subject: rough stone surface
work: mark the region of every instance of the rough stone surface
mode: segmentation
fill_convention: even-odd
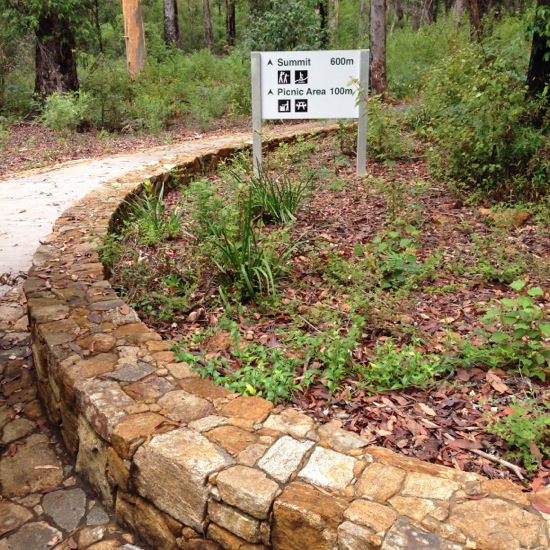
[[[121,368],[108,374],[107,377],[116,380],[130,382],[138,381],[156,371],[155,367],[146,363],[141,362],[136,365],[125,365]]]
[[[49,515],[60,528],[66,531],[71,531],[77,528],[78,525],[84,516],[86,511],[86,495],[80,488],[75,489],[58,491],[45,495],[42,504],[45,513]]]
[[[338,537],[339,547],[343,550],[373,550],[377,549],[379,545],[373,543],[375,538],[370,530],[364,527],[360,526],[348,521],[346,521],[338,527]]]
[[[9,423],[4,427],[2,435],[1,442],[5,445],[29,435],[36,430],[36,423],[33,422],[25,418],[18,418]]]
[[[364,448],[368,445],[367,441],[356,434],[346,431],[331,424],[327,423],[319,427],[318,431],[321,442],[325,442],[329,447],[338,452],[343,453],[347,453],[351,451]]]
[[[235,399],[221,409],[222,414],[250,420],[255,423],[259,423],[265,420],[273,407],[273,404],[259,397],[242,396]]]
[[[366,468],[359,480],[357,488],[357,496],[370,498],[379,502],[384,502],[389,498],[398,493],[406,476],[406,472],[401,469],[389,465],[385,465],[378,463],[374,463]]]
[[[232,426],[221,426],[210,431],[205,435],[212,441],[220,445],[234,457],[251,445],[256,444],[259,440],[260,437],[248,431]]]
[[[331,550],[337,545],[337,529],[343,518],[343,514],[347,506],[347,502],[337,497],[327,495],[312,487],[304,484],[295,482],[289,485],[275,502],[272,541],[274,550],[302,550],[306,549]]]
[[[397,514],[389,507],[362,499],[354,501],[345,512],[344,517],[348,520],[352,522],[372,529],[375,533],[387,531],[393,525],[397,518]]]
[[[282,437],[272,446],[269,449],[258,463],[258,466],[280,483],[286,483],[294,472],[298,469],[307,452],[315,445],[310,441],[299,441],[289,436]]]
[[[212,473],[231,465],[233,459],[203,436],[185,428],[181,428],[153,438],[151,442],[140,447],[133,458],[136,466],[135,483],[141,495],[150,500],[160,509],[170,514],[183,523],[201,531],[205,515],[208,489],[205,485],[208,478]],[[180,497],[186,495],[185,500]]]
[[[125,393],[115,381],[91,380],[82,383],[78,386],[79,394],[79,403],[86,418],[94,428],[105,440],[110,441],[112,432],[118,421],[127,414],[123,410],[135,402]]]
[[[539,539],[540,521],[535,514],[528,512],[500,499],[482,499],[482,500],[463,502],[454,506],[449,517],[449,524],[455,526],[484,550],[517,550],[522,547],[529,548],[536,547]]]
[[[54,487],[60,484],[63,477],[62,465],[51,447],[47,436],[39,434],[33,434],[24,440],[24,445],[19,446],[14,456],[4,455],[0,460],[0,487],[3,497],[23,496]]]
[[[202,398],[193,395],[183,390],[178,390],[169,392],[158,401],[159,406],[166,410],[166,415],[172,420],[177,422],[188,423],[208,415],[213,412],[213,408],[210,402]]]
[[[6,539],[6,550],[50,550],[52,546],[52,541],[61,541],[62,537],[62,533],[58,530],[44,522],[38,522],[28,523],[24,525],[14,534]],[[3,550],[2,545],[0,549]]]
[[[388,533],[380,550],[463,550],[463,545],[446,541],[433,534],[422,531],[414,527],[402,520],[398,520]]]
[[[146,412],[127,416],[121,419],[114,429],[112,436],[112,443],[114,448],[121,457],[125,459],[131,459],[137,449],[148,437],[169,431],[178,426],[175,423],[158,414]]]
[[[273,481],[267,478],[265,474],[255,469],[242,466],[235,466],[219,473],[216,480],[217,486],[224,501],[229,504],[235,506],[253,516],[260,519],[264,519],[268,516],[273,500],[280,491],[279,486]]]
[[[298,477],[309,482],[311,484],[334,490],[343,490],[351,483],[354,477],[354,468],[357,461],[353,458],[322,447],[317,447],[314,451],[305,467],[300,472]]]
[[[407,475],[403,488],[403,495],[406,496],[444,500],[450,499],[454,492],[458,490],[459,486],[456,482],[444,479],[437,478],[424,473],[412,472]]]
[[[256,519],[249,516],[229,506],[211,500],[208,506],[208,513],[212,521],[218,525],[226,529],[239,537],[244,539],[249,542],[254,543],[260,542],[260,522]]]
[[[6,501],[0,501],[0,536],[1,536],[20,527],[30,519],[33,517],[31,512],[28,511],[25,507]]]
[[[264,427],[268,429],[290,435],[296,438],[304,438],[313,428],[315,424],[312,419],[293,409],[287,409],[278,414],[271,414],[265,422]]]

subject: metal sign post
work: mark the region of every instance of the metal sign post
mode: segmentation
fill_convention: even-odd
[[[262,120],[271,119],[331,119],[354,118],[358,120],[357,163],[357,174],[362,175],[366,172],[367,144],[367,103],[369,55],[369,50],[340,50],[334,51],[280,52],[251,52],[252,74],[253,159],[255,173],[259,172],[262,159],[261,144]]]

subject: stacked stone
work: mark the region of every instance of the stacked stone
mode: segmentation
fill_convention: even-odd
[[[122,181],[115,181],[87,197],[60,218],[50,239],[38,250],[30,279],[25,284],[40,391],[52,418],[59,422],[67,448],[76,455],[76,469],[90,483],[108,509],[114,509],[119,522],[136,530],[153,548],[161,550],[209,548],[240,549],[393,550],[406,549],[457,550],[466,548],[492,550],[549,548],[548,518],[532,507],[533,500],[550,507],[549,494],[527,495],[511,483],[424,463],[368,444],[366,440],[328,424],[321,427],[296,410],[277,408],[259,397],[241,397],[200,378],[184,363],[176,363],[169,344],[140,322],[135,312],[117,297],[105,279],[95,248],[123,201],[146,179],[169,182],[161,165],[150,173],[136,173]],[[169,162],[192,173],[206,164],[198,158],[175,158]],[[216,151],[204,150],[208,165],[215,165],[219,157]],[[204,534],[210,541],[198,540]]]

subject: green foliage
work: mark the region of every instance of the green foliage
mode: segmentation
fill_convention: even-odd
[[[216,385],[223,385],[229,390],[243,394],[261,396],[273,402],[288,401],[292,396],[293,391],[299,388],[297,370],[302,361],[287,356],[283,350],[270,348],[253,343],[234,348],[234,357],[238,360],[240,367],[232,373],[226,357],[208,357],[204,354],[197,355],[187,352],[181,348],[176,350],[176,356],[179,361],[187,361],[202,377],[209,376]]]
[[[254,224],[255,210],[251,194],[245,198],[237,230],[235,233],[230,227],[222,226],[216,229],[212,224],[211,229],[212,236],[210,241],[220,254],[212,258],[221,273],[230,280],[238,284],[244,295],[253,296],[257,293],[271,293],[275,291],[277,278],[284,272],[285,264],[296,244],[283,246],[262,236],[259,230]]]
[[[86,120],[90,101],[90,96],[84,92],[76,93],[57,93],[57,92],[45,98],[42,114],[39,117],[39,121],[46,126],[56,131],[62,132],[66,130],[76,131]]]
[[[367,389],[373,391],[393,390],[410,387],[424,387],[434,383],[437,377],[450,370],[450,363],[440,356],[435,354],[427,354],[418,350],[414,343],[405,345],[400,348],[389,338],[382,344],[378,343],[373,351],[374,358],[369,362],[368,366],[361,369],[361,384]]]
[[[250,49],[261,51],[277,51],[318,49],[323,42],[320,18],[316,10],[316,2],[312,0],[271,0],[270,8],[261,14],[253,17],[247,33],[246,43]]]
[[[487,429],[502,438],[515,450],[507,456],[522,462],[524,467],[529,471],[536,471],[538,464],[537,458],[532,451],[533,444],[543,456],[550,456],[550,402],[538,403],[531,399],[523,402],[515,398],[509,406],[513,413],[499,417],[499,419],[490,423]]]
[[[125,229],[136,232],[142,242],[147,245],[156,245],[164,240],[176,237],[181,231],[181,224],[182,214],[179,208],[172,209],[168,214],[163,202],[164,194],[164,185],[162,185],[158,194],[149,180],[143,184],[143,192],[130,201],[131,217]]]
[[[385,236],[377,236],[373,239],[375,263],[377,269],[380,275],[380,286],[385,289],[394,289],[405,284],[410,276],[419,274],[423,268],[423,264],[419,262],[417,257],[414,252],[415,244],[413,239],[419,235],[419,231],[410,225],[405,228],[406,236],[403,237],[399,231],[391,231]]]
[[[453,16],[439,17],[435,23],[430,25],[423,25],[416,33],[407,27],[396,29],[388,35],[387,44],[387,57],[388,89],[391,95],[399,99],[415,98],[421,92],[423,79],[433,68],[450,54],[457,44],[469,42],[469,30],[467,25],[458,27]]]
[[[540,287],[530,287],[525,294],[519,296],[515,299],[504,298],[500,300],[498,306],[488,311],[482,319],[483,323],[492,330],[488,336],[488,340],[491,345],[490,353],[499,362],[501,366],[517,370],[529,377],[537,377],[544,381],[550,367],[550,347],[546,344],[550,334],[550,321],[548,312],[541,309],[535,302],[534,298],[544,294]],[[518,280],[510,284],[511,288],[518,292],[525,288],[525,282]]]
[[[306,193],[310,191],[312,182],[312,178],[305,180],[294,182],[286,174],[280,175],[273,174],[260,167],[258,175],[250,174],[249,179],[250,190],[255,201],[261,209],[267,219],[282,223],[288,223],[295,219],[294,215],[300,207]]]
[[[435,175],[449,178],[459,186],[472,191],[479,191],[498,199],[538,198],[547,194],[550,165],[545,129],[538,129],[532,124],[540,105],[526,99],[524,73],[517,72],[516,59],[505,57],[502,51],[495,52],[473,44],[456,51],[435,68],[427,79],[425,106],[429,124],[425,130],[432,143],[429,159]]]

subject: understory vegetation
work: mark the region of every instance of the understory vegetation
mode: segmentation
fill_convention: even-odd
[[[321,420],[332,420],[371,439],[424,458],[452,464],[441,429],[461,445],[504,445],[524,469],[536,472],[538,464],[532,445],[520,434],[537,433],[534,444],[542,456],[548,451],[546,384],[550,369],[549,285],[549,202],[496,205],[490,209],[468,205],[441,180],[431,177],[407,113],[400,120],[372,125],[388,139],[373,135],[374,155],[386,162],[372,163],[365,178],[354,177],[354,161],[348,150],[354,134],[354,127],[342,125],[332,136],[298,140],[295,144],[281,144],[269,157],[260,175],[254,175],[248,154],[241,153],[215,173],[177,187],[178,173],[173,175],[177,190],[164,197],[149,186],[132,206],[119,232],[111,235],[102,252],[112,272],[112,282],[149,323],[174,341],[178,359],[232,391],[295,404]],[[394,426],[399,420],[373,419],[374,403],[383,398],[403,408],[421,400],[428,411],[428,429],[420,424],[412,436],[421,438],[412,449]],[[450,405],[444,414],[441,403],[458,403],[465,422],[477,427],[466,437],[460,427],[451,430],[448,418],[459,413]],[[437,452],[418,447],[418,442],[440,438]],[[376,102],[371,118],[385,119]]]

